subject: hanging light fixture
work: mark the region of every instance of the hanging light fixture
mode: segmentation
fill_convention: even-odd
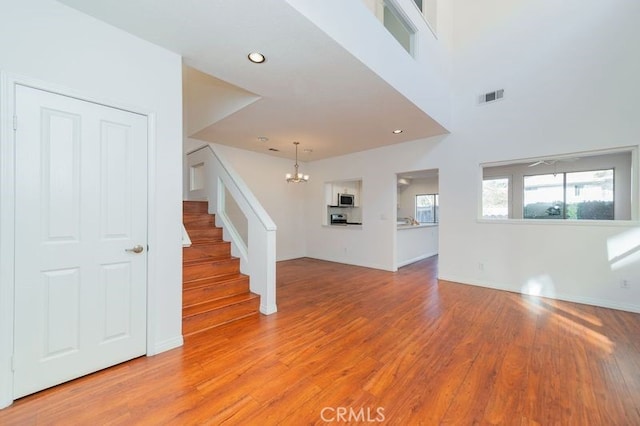
[[[285,176],[287,182],[292,183],[306,183],[309,179],[309,175],[304,175],[298,171],[299,167],[297,162],[298,150],[299,141],[298,143],[297,141],[292,143],[296,146],[295,163],[294,168],[296,173],[292,174],[288,173]]]

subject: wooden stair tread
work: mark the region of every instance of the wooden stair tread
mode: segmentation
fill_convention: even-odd
[[[232,273],[234,274],[229,274],[203,278],[186,282],[184,288],[187,289],[192,289],[205,286],[216,285],[221,285],[230,283],[234,281],[244,280],[248,280],[248,276],[240,273]]]
[[[184,265],[182,266],[194,267],[206,265],[208,264],[213,267],[230,263],[234,263],[239,262],[239,258],[229,255],[227,256],[221,257],[213,259],[201,259],[188,265]]]
[[[222,304],[215,309],[211,309],[207,311],[201,311],[193,315],[183,316],[183,335],[187,336],[217,327],[247,317],[259,315],[259,297],[256,295],[244,296],[244,300],[236,300],[235,303]],[[183,309],[187,311],[198,308],[197,307]],[[217,302],[222,303],[222,301]]]
[[[218,260],[223,260],[228,258],[228,256],[226,257],[220,256],[222,257],[209,256],[205,256],[207,257],[203,257],[189,260],[183,260],[183,266],[189,266],[199,264],[205,261],[209,261],[214,262]]]
[[[260,296],[250,292],[249,277],[240,273],[240,260],[236,257],[231,256],[231,244],[223,239],[222,229],[215,226],[215,216],[208,213],[208,202],[189,201],[183,203],[183,224],[190,237],[191,246],[183,248],[183,335],[188,336],[245,318],[259,315]]]
[[[184,247],[185,251],[194,251],[198,250],[203,251],[209,251],[213,248],[218,247],[216,248],[221,248],[221,246],[228,246],[230,249],[230,243],[226,241],[222,240],[215,240],[203,242],[203,240],[192,241],[192,244],[188,247]]]
[[[230,259],[227,261],[221,260],[210,262],[183,265],[183,283],[191,282],[205,278],[212,278],[222,276],[226,276],[232,274],[240,273],[240,264],[239,259]]]
[[[205,245],[223,243],[225,242],[220,235],[220,237],[201,236],[195,235],[192,236],[190,233],[189,237],[191,241],[192,245],[189,247],[193,247],[194,245],[201,246]]]
[[[193,218],[208,217],[213,218],[215,215],[212,213],[207,212],[209,211],[184,211],[183,209],[183,217],[188,218]]]
[[[190,325],[187,318],[183,324],[183,334],[184,338],[193,336],[203,332],[205,332],[242,320],[250,318],[254,318],[259,316],[259,310],[253,310],[239,314],[234,314],[232,318],[221,320],[217,322],[210,325],[201,325],[196,328]]]
[[[187,288],[184,288],[182,302],[184,308],[190,307],[196,305],[209,301],[242,294],[248,294],[250,290],[248,277],[244,276],[245,279],[240,279],[207,285]]]
[[[250,292],[229,296],[207,301],[189,306],[183,309],[183,318],[187,318],[196,315],[216,310],[233,305],[259,299],[259,296]]]

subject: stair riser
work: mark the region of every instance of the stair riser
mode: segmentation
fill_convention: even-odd
[[[183,307],[195,305],[202,302],[245,293],[249,293],[249,281],[247,277],[242,277],[237,280],[233,281],[213,284],[189,289],[185,288],[183,291]]]
[[[194,333],[222,325],[234,320],[252,315],[257,315],[259,307],[259,298],[252,298],[244,302],[220,308],[216,310],[187,317],[183,319],[183,335],[187,336]]]
[[[240,260],[231,256],[231,244],[224,242],[222,228],[215,228],[215,216],[208,213],[208,204],[204,202],[183,202],[183,223],[188,233],[192,243],[191,247],[183,248],[183,332],[185,336],[216,327],[240,319],[259,315],[259,297],[250,292],[249,277],[239,273]]]
[[[204,201],[183,201],[183,213],[208,213],[208,202]]]
[[[226,257],[230,257],[230,243],[226,242],[219,242],[221,243],[199,246],[194,246],[183,248],[183,262],[187,263],[193,261],[200,259],[213,258],[220,259]]]
[[[201,264],[187,265],[183,265],[183,282],[187,282],[204,278],[211,277],[234,274],[239,272],[239,259],[235,258],[216,262],[209,262]]]
[[[201,229],[191,230],[187,229],[187,231],[192,242],[192,243],[202,241],[222,241],[223,231],[222,233],[222,228],[203,228]]]
[[[215,219],[213,215],[205,214],[191,215],[193,214],[187,214],[183,216],[183,224],[187,230],[193,230],[215,226]]]

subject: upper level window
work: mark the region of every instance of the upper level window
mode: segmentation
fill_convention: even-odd
[[[435,38],[436,36],[437,0],[414,0],[415,7],[419,10],[419,15],[410,3],[406,4],[403,0],[362,0],[386,29],[396,40],[411,56],[415,56],[417,48],[418,39],[423,38],[417,34],[420,32],[425,33],[422,29],[425,22]]]
[[[427,22],[434,34],[436,33],[437,29],[437,0],[414,0],[414,2],[425,18]]]
[[[415,218],[420,223],[437,223],[439,220],[439,205],[438,194],[420,194],[416,195],[415,212]]]
[[[416,32],[415,28],[410,24],[408,20],[395,3],[391,0],[384,0],[383,19],[384,26],[398,42],[409,54],[413,55],[414,36]]]

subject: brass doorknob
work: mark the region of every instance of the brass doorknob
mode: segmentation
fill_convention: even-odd
[[[136,253],[137,254],[142,253],[144,249],[142,245],[137,245],[130,249],[125,249],[125,251],[130,252]]]

